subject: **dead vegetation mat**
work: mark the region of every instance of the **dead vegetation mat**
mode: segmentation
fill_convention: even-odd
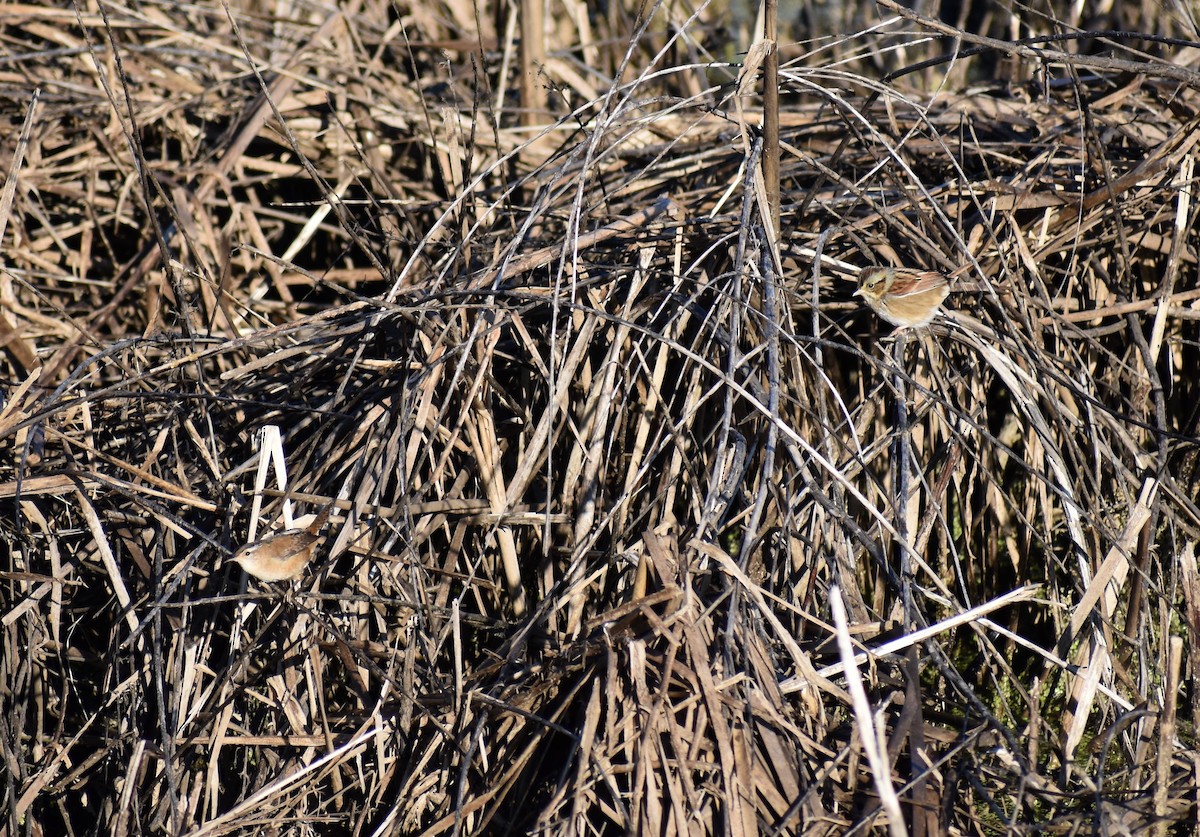
[[[0,6],[2,157],[0,492],[0,720],[5,834],[446,833],[1122,833],[1194,828],[1196,813],[1197,472],[1200,403],[1195,152],[1200,105],[1196,49],[1179,20],[1019,20],[977,3],[970,33],[885,5],[829,11],[832,36],[786,41],[782,49],[782,233],[774,238],[762,183],[759,78],[711,43],[739,35],[718,7],[693,16],[680,4],[553,4],[533,101],[520,101],[514,9],[363,1],[270,15],[263,4]],[[937,269],[955,276],[946,318],[898,335],[857,303],[851,268],[875,263]],[[313,558],[296,582],[259,582],[230,560],[238,546],[329,507]],[[1025,38],[1104,28],[1104,37]]]

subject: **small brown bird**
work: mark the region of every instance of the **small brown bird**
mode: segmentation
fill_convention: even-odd
[[[939,272],[881,266],[867,266],[860,271],[855,296],[860,296],[884,320],[900,328],[915,328],[927,325],[934,319],[941,304],[949,294],[950,284],[949,278]]]
[[[320,539],[319,533],[329,516],[334,503],[328,503],[306,528],[290,529],[245,545],[238,549],[232,560],[240,564],[247,573],[263,581],[283,581],[298,577],[311,558]]]

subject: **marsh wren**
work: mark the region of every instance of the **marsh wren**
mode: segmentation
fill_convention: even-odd
[[[231,560],[240,564],[247,573],[263,581],[282,581],[297,578],[311,558],[320,539],[319,533],[327,520],[333,506],[330,501],[307,527],[291,529],[247,544],[238,549]]]

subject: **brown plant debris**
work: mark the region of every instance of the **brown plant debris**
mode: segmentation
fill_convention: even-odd
[[[538,26],[530,3],[80,3],[0,6],[0,394],[0,744],[4,834],[504,834],[1185,833],[1196,826],[1196,693],[1200,307],[1195,160],[1200,129],[1196,28],[1182,6],[1118,4],[1106,18],[1060,2],[1029,11],[965,2],[960,20],[932,20],[896,6],[815,3],[779,25],[780,233],[760,169],[761,77],[735,62],[769,54],[736,4],[548,2]],[[942,319],[897,335],[853,298],[855,270],[871,263],[939,271],[953,279]],[[325,510],[295,581],[247,581],[234,551]]]

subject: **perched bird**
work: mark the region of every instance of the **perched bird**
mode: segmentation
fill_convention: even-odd
[[[263,581],[281,581],[297,578],[311,558],[320,539],[319,533],[326,522],[333,506],[332,502],[325,506],[313,521],[305,528],[291,529],[247,544],[238,549],[232,560],[240,564],[247,573]]]
[[[943,274],[931,271],[881,266],[867,266],[860,271],[855,296],[860,296],[876,314],[891,324],[901,328],[915,328],[927,325],[932,321],[950,289],[950,280]]]

